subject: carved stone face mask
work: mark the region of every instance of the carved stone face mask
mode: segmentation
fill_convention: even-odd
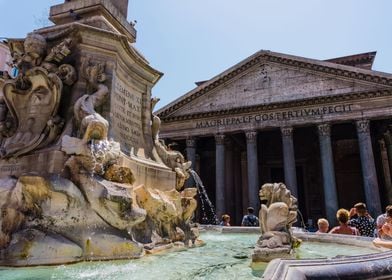
[[[48,121],[55,117],[57,113],[62,87],[62,83],[56,74],[50,73],[49,75],[45,69],[37,67],[31,70],[26,77],[31,84],[30,88],[24,90],[18,89],[16,81],[9,82],[4,85],[4,97],[8,107],[15,121],[15,133],[2,144],[3,156],[16,155],[23,154],[36,148],[45,138],[49,132]]]
[[[46,42],[44,38],[41,35],[37,34],[31,34],[25,39],[24,44],[24,50],[25,54],[23,58],[24,61],[29,63],[33,66],[37,66],[41,63],[46,47]]]

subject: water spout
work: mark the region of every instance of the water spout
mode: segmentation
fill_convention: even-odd
[[[96,174],[94,173],[103,174],[104,172],[104,164],[106,157],[109,152],[111,148],[110,143],[108,140],[97,140],[91,139],[89,143],[89,145],[91,153],[91,157],[93,161],[93,164],[91,174]]]
[[[217,224],[218,220],[216,215],[215,208],[208,196],[205,187],[202,182],[200,177],[199,176],[193,169],[189,169],[189,171],[191,175],[195,182],[198,192],[201,204],[201,208],[202,218],[201,220],[203,224]]]
[[[306,227],[306,225],[302,214],[300,210],[298,208],[297,210],[297,214],[299,214],[300,219],[299,223],[300,221],[300,226],[304,231],[308,231]]]

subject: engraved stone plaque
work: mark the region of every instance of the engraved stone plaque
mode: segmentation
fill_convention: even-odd
[[[144,148],[144,141],[142,127],[143,97],[143,92],[135,86],[132,86],[132,83],[124,80],[117,76],[114,80],[111,96],[111,136],[121,144],[121,149],[126,153],[131,153],[135,155],[139,154],[140,150]]]

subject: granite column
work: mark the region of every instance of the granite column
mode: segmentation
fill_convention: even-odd
[[[224,144],[225,135],[221,134],[215,135],[216,151],[216,214],[219,219],[223,213],[224,214],[226,210],[225,207],[225,142]]]
[[[246,152],[241,152],[241,181],[242,189],[241,187],[242,195],[242,210],[241,214],[243,215],[247,213],[247,208],[249,205],[249,200],[248,181],[248,175],[247,160],[247,156]]]
[[[240,149],[236,146],[234,146],[233,162],[234,168],[234,197],[235,209],[235,213],[234,217],[238,225],[241,222],[243,213],[242,208],[242,186],[243,188],[241,181],[242,181],[241,172],[241,153]]]
[[[332,147],[331,143],[331,139],[330,124],[322,124],[318,126],[318,131],[320,148],[320,152],[322,168],[324,199],[327,219],[332,225],[336,219],[336,212],[338,209],[338,199],[335,178],[334,163]]]
[[[235,216],[234,218],[235,211],[234,188],[234,177],[233,154],[233,144],[232,140],[227,137],[226,141],[225,142],[225,199],[226,213],[230,215],[232,219],[232,223],[234,226],[235,220]]]
[[[294,197],[298,198],[297,182],[296,171],[295,157],[294,153],[293,132],[293,127],[282,127],[281,129],[282,137],[283,153],[284,171],[285,183],[287,187],[291,192]]]
[[[392,204],[392,184],[390,170],[386,145],[384,139],[381,139],[377,142],[379,143],[380,151],[381,162],[383,171],[384,179],[385,192],[387,196],[387,198],[388,204]]]
[[[192,162],[191,168],[195,170],[196,162],[196,139],[192,137],[188,137],[186,140],[186,152],[187,160]]]
[[[257,140],[257,131],[248,131],[244,134],[246,135],[247,153],[247,160],[248,188],[248,192],[249,206],[253,207],[258,214],[260,204],[259,195],[258,196],[260,185],[259,187],[258,167],[258,163]]]
[[[381,206],[379,188],[378,184],[373,152],[371,137],[370,132],[370,125],[369,120],[357,120],[356,123],[361,162],[363,179],[365,196],[367,207],[371,215],[375,218],[381,211]]]
[[[384,138],[386,151],[388,156],[388,161],[390,174],[392,175],[392,134],[391,129],[392,131],[391,127],[385,134],[384,132]]]
[[[196,170],[196,139],[193,137],[187,137],[186,140],[186,154],[187,160],[192,162],[191,168],[194,170]],[[190,176],[190,178],[186,181],[185,186],[186,187],[196,187],[195,184],[194,180],[192,176]]]
[[[384,135],[384,139],[386,158],[387,163],[385,167],[386,171],[384,173],[387,180],[386,187],[387,189],[388,201],[391,205],[392,203],[392,179],[391,181],[392,175],[392,128],[390,127]]]

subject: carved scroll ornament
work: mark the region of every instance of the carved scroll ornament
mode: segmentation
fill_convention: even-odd
[[[0,148],[0,158],[15,157],[25,154],[49,144],[55,140],[61,131],[63,124],[63,120],[57,114],[60,103],[61,95],[63,88],[63,80],[68,86],[75,82],[76,78],[76,73],[74,67],[68,64],[61,64],[62,59],[70,53],[69,47],[71,40],[67,39],[55,46],[49,50],[49,55],[45,56],[47,49],[46,39],[40,34],[32,33],[27,36],[22,46],[20,42],[16,43],[11,42],[10,47],[15,67],[19,70],[18,76],[14,79],[5,81],[2,91],[4,95],[0,100],[1,109],[0,118],[0,133],[2,137]],[[61,56],[56,55],[60,52],[62,52]]]

